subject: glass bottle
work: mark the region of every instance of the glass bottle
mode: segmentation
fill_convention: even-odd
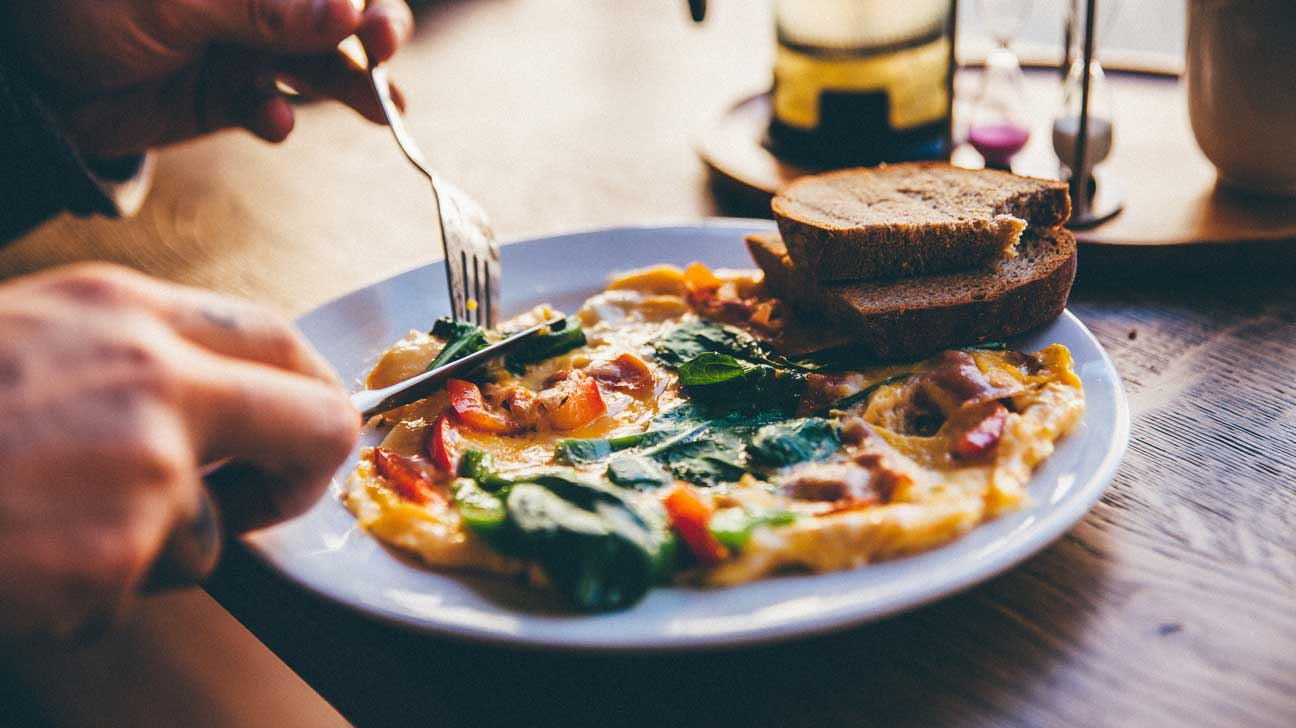
[[[921,159],[949,158],[954,4],[953,0],[909,0],[902,4],[889,0],[774,0],[777,45],[772,96],[773,112],[768,135],[772,148],[781,157],[811,166],[826,167]]]

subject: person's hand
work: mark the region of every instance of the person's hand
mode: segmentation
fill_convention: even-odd
[[[274,88],[277,77],[303,93],[340,100],[377,123],[383,121],[364,72],[335,49],[340,41],[353,34],[358,35],[372,63],[387,60],[408,36],[414,21],[404,0],[372,0],[360,11],[348,0],[21,0],[5,3],[0,16],[18,42],[40,93],[54,110],[83,155],[101,158],[124,156],[228,127],[244,127],[268,141],[282,141],[293,128],[293,110]]]
[[[171,533],[195,517],[205,496],[200,466],[227,458],[255,469],[256,478],[239,482],[236,489],[212,492],[222,519],[233,531],[254,528],[299,514],[316,501],[353,446],[361,421],[331,370],[290,325],[257,305],[154,280],[120,267],[81,263],[0,285],[0,643],[46,637],[69,637],[107,622],[135,594]]]

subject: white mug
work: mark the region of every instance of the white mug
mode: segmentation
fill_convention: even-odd
[[[1189,0],[1186,58],[1188,106],[1192,128],[1200,148],[1218,169],[1222,183],[1245,190],[1275,195],[1296,195],[1296,0]]]

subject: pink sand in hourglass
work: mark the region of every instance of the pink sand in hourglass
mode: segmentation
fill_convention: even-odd
[[[1011,158],[1024,147],[1029,138],[1029,129],[1011,124],[992,124],[994,125],[975,126],[970,129],[968,139],[972,146],[985,158],[987,166],[993,167],[1008,168]]]

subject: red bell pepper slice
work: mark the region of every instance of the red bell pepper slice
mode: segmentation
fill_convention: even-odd
[[[715,537],[710,530],[709,525],[714,510],[697,496],[689,486],[679,483],[663,499],[663,504],[668,514],[671,526],[700,563],[707,566],[716,564],[728,556],[728,551]]]
[[[475,430],[497,434],[507,434],[518,430],[517,425],[504,416],[488,409],[479,388],[471,382],[451,378],[447,383],[447,390],[452,408],[457,419],[463,424]]]
[[[438,502],[444,506],[448,503],[444,495],[434,487],[431,480],[425,471],[426,465],[415,458],[393,452],[381,447],[374,449],[374,461],[377,474],[385,478],[399,496],[409,501],[422,505]]]
[[[457,472],[459,456],[458,448],[461,438],[449,415],[444,413],[437,419],[427,440],[427,449],[433,463],[440,469],[453,475]]]
[[[558,405],[548,415],[549,424],[553,429],[562,431],[576,429],[585,425],[604,415],[608,411],[596,381],[586,372],[577,370],[570,373],[556,385]]]

